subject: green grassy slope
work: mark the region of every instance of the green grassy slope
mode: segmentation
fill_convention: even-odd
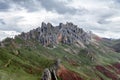
[[[62,60],[62,64],[68,69],[76,72],[85,80],[91,80],[95,79],[96,80],[100,80],[100,76],[101,78],[102,76],[103,80],[112,80],[107,76],[102,73],[103,72],[98,71],[95,67],[98,65],[104,66],[106,68],[107,65],[111,65],[117,62],[119,62],[120,58],[120,54],[108,50],[105,46],[101,44],[98,46],[92,44],[87,46],[87,48],[83,49],[80,48],[74,45],[70,45],[60,44],[55,48],[53,49],[44,47],[36,41],[34,40],[24,41],[19,38],[13,39],[9,39],[9,38],[4,41],[6,42],[5,47],[0,47],[0,80],[40,80],[40,78],[44,69],[51,66],[54,62],[54,60],[59,58]],[[78,52],[76,54],[74,51],[74,50]],[[119,76],[120,76],[119,74],[115,74]],[[71,51],[67,50],[70,49]],[[111,69],[108,70],[112,71]]]

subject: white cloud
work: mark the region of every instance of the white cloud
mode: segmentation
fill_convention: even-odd
[[[19,34],[21,34],[15,31],[1,31],[0,29],[0,41],[6,38],[7,37],[14,38],[14,36]]]
[[[115,17],[108,19],[109,21],[116,22],[120,22],[120,16],[116,16],[118,17]]]
[[[10,7],[8,11],[0,11],[0,18],[2,22],[2,23],[0,21],[0,39],[2,39],[10,35],[5,33],[7,31],[13,31],[19,33],[24,31],[25,32],[37,27],[40,26],[42,21],[46,22],[50,22],[54,24],[54,25],[58,25],[60,22],[64,22],[64,23],[68,21],[72,22],[85,29],[86,30],[90,30],[99,35],[103,37],[118,38],[120,38],[120,16],[120,12],[119,8],[120,8],[119,4],[117,0],[65,0],[67,1],[63,0],[55,1],[57,0],[52,0],[53,3],[49,3],[49,0],[48,3],[50,4],[44,3],[46,4],[40,4],[44,2],[44,1],[41,2],[37,0],[35,0],[32,2],[27,2],[27,1],[23,3],[24,0],[19,1],[15,0],[17,2],[15,2],[12,0],[11,1],[11,2],[5,4],[7,7],[6,6],[6,10],[8,6],[6,5],[8,4]],[[1,35],[3,35],[4,32],[5,34],[5,37]],[[65,9],[63,10],[58,10],[60,9]],[[3,2],[8,1],[6,0]],[[3,23],[5,23],[5,24],[1,24]],[[35,7],[30,7],[33,6]]]
[[[117,32],[117,35],[116,32],[106,31],[102,33],[95,32],[96,34],[102,36],[100,37],[111,38],[117,39],[120,38],[120,34],[119,36],[120,32]]]
[[[22,11],[17,10],[17,11],[8,12],[4,12],[0,13],[0,16],[3,16],[1,17],[0,18],[4,19],[4,20],[6,23],[6,25],[1,25],[0,27],[4,26],[2,27],[10,29],[8,28],[10,28],[14,30],[14,28],[18,29],[18,32],[20,30],[21,31],[25,31],[25,32],[30,30],[39,26],[41,26],[41,22],[43,21],[47,22],[51,22],[50,21],[52,18],[53,20],[62,16],[63,15],[60,15],[56,13],[51,12],[47,12],[47,11],[43,9],[43,10],[35,12],[31,12],[31,13],[28,12],[24,9],[20,10]],[[14,12],[14,16],[13,14]]]

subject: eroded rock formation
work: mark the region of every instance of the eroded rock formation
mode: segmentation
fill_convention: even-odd
[[[39,41],[42,45],[47,47],[50,46],[52,47],[55,46],[60,43],[68,44],[79,43],[84,43],[81,45],[85,44],[89,44],[91,39],[91,35],[86,32],[81,28],[77,27],[77,25],[75,25],[72,23],[68,23],[68,22],[65,24],[61,23],[57,26],[53,26],[51,23],[47,23],[47,24],[43,22],[40,28],[39,26],[37,29],[31,30],[31,31],[27,33],[23,33],[20,35],[18,36],[25,40],[34,39]]]
[[[59,59],[58,59],[53,66],[48,69],[48,68],[45,69],[43,73],[42,79],[40,80],[58,80],[58,78],[61,80],[83,80],[80,76],[80,75],[74,72],[67,69],[61,64],[61,60]]]

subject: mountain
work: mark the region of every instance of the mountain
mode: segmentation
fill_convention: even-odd
[[[51,47],[49,46],[53,47],[60,43],[60,42],[64,44],[71,44],[75,43],[79,42],[77,43],[82,43],[82,45],[87,44],[89,44],[90,39],[91,41],[91,36],[89,32],[89,34],[85,32],[82,28],[78,28],[77,25],[72,24],[74,23],[65,23],[67,24],[60,23],[59,26],[54,26],[51,24],[50,23],[46,24],[43,22],[41,26],[41,27],[38,28],[30,31],[31,32],[26,33],[22,33],[22,34],[18,36],[24,40],[28,40],[32,39],[36,40],[42,44],[42,45],[48,47],[46,46]]]
[[[57,26],[53,26],[51,23],[47,23],[47,24],[43,22],[41,26],[28,32],[24,32],[19,35],[16,35],[14,39],[10,38],[7,38],[1,42],[0,43],[0,80],[119,80],[120,78],[120,62],[119,64],[120,57],[120,53],[116,52],[115,51],[114,49],[110,47],[111,43],[111,41],[104,39],[98,36],[91,32],[87,32],[81,28],[77,27],[77,26],[70,22],[68,22],[65,24],[61,23]]]
[[[113,49],[114,51],[119,52],[120,52],[120,39],[115,40],[117,39],[110,39],[104,38],[102,39],[105,45]]]
[[[120,42],[116,44],[111,47],[117,52],[120,52]]]

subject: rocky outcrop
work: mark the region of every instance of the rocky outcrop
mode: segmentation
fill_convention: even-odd
[[[41,80],[58,80],[56,73],[56,69],[52,67],[48,69],[48,68],[45,69],[43,73],[42,78]]]
[[[51,75],[51,73],[49,69],[47,69],[49,68],[45,69],[41,80],[52,80]]]
[[[84,44],[81,45],[85,44],[85,45],[90,43],[91,37],[91,35],[86,32],[81,28],[77,27],[77,25],[75,25],[72,23],[68,23],[68,22],[65,24],[61,23],[57,26],[53,26],[51,23],[47,23],[47,24],[43,22],[40,28],[39,26],[37,29],[31,30],[31,31],[27,33],[23,33],[20,35],[19,36],[23,39],[25,40],[34,39],[40,42],[43,46],[47,46],[51,47],[55,46],[60,43],[69,44],[77,43],[79,40],[79,44],[80,42]]]
[[[42,78],[41,80],[58,80],[57,75],[57,71],[59,68],[61,64],[61,60],[59,59],[55,61],[55,64],[48,69],[48,68],[45,69],[43,73]]]
[[[61,80],[83,80],[80,76],[80,75],[74,72],[67,69],[61,64],[61,60],[59,58],[56,62],[55,60],[55,64],[50,68],[49,69],[47,68],[44,70],[43,75],[41,80],[58,80],[58,78]]]
[[[0,47],[4,47],[5,46],[3,42],[0,42]]]

